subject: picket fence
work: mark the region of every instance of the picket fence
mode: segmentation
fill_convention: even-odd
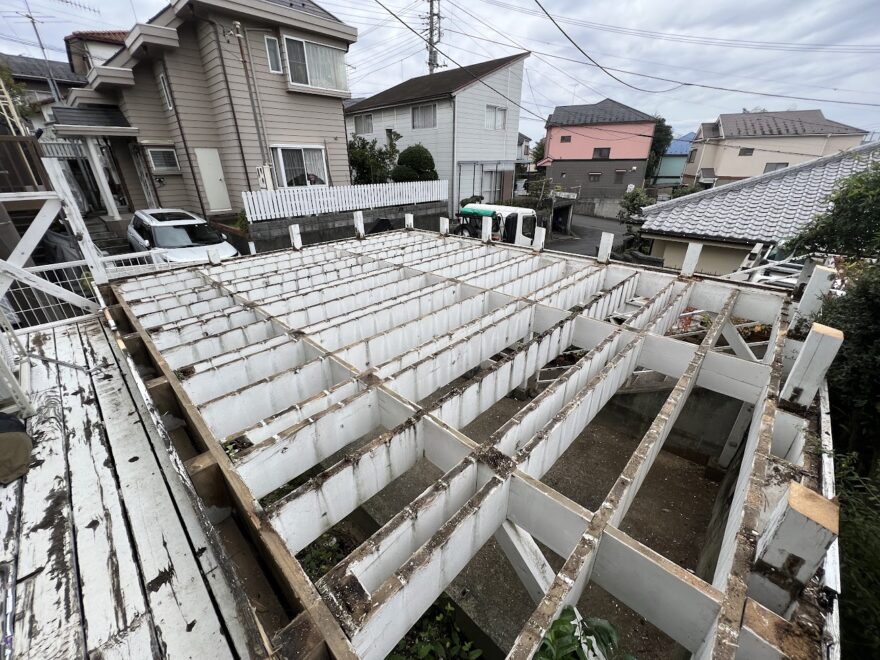
[[[248,221],[253,222],[281,218],[360,210],[383,207],[447,200],[449,186],[446,180],[362,185],[295,187],[278,189],[274,191],[251,191],[243,193],[243,202]]]

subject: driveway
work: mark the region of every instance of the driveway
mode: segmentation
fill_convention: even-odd
[[[577,236],[559,236],[547,242],[545,248],[589,256],[595,256],[598,252],[602,232],[610,232],[615,234],[615,246],[619,245],[625,233],[625,225],[617,220],[581,215],[574,215],[572,219],[572,232]]]

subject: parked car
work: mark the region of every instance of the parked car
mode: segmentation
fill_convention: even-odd
[[[162,208],[136,211],[127,231],[128,242],[135,252],[153,250],[157,251],[157,259],[169,262],[183,262],[202,261],[208,259],[209,250],[215,251],[220,258],[229,258],[239,254],[235,247],[226,241],[226,236],[209,225],[205,219],[183,210]]]
[[[543,222],[538,220],[534,209],[475,203],[463,206],[456,215],[458,223],[452,230],[453,234],[479,238],[482,234],[482,218],[487,217],[492,218],[492,240],[526,246],[532,246],[537,226],[544,226]]]

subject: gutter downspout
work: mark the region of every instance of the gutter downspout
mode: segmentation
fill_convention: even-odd
[[[243,145],[241,133],[234,102],[229,84],[227,69],[221,43],[220,36],[221,25],[212,20],[208,19],[208,23],[214,26],[214,39],[220,61],[222,74],[228,100],[230,107],[239,150],[241,156],[247,185],[249,190],[253,189],[249,174],[249,170]]]
[[[456,130],[456,115],[457,97],[453,94],[452,101],[452,154],[451,171],[455,172],[457,168],[457,176],[454,175],[452,189],[448,205],[448,211],[450,214],[450,218],[454,218],[454,213],[457,207],[458,199],[458,191],[460,187],[460,166],[456,168],[455,148],[457,139]]]
[[[168,90],[171,96],[173,111],[189,166],[193,178],[193,182],[197,195],[199,204],[203,217],[207,218],[207,213],[202,196],[191,153],[186,138],[184,130],[179,114],[177,101],[175,97],[171,78],[168,73],[164,55],[160,61],[163,74],[167,83]]]
[[[233,21],[233,27],[234,35],[238,41],[240,54],[240,60],[242,65],[255,124],[258,141],[264,166],[269,165],[268,153],[262,129],[262,119],[255,100],[255,93],[248,59],[246,53],[244,41],[245,37],[240,21]]]

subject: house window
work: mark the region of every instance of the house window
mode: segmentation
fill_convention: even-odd
[[[291,84],[304,85],[320,89],[347,90],[344,56],[344,50],[290,37],[284,37],[285,47],[288,64],[288,78]]]
[[[570,135],[562,135],[560,138],[560,142],[563,143],[570,143],[571,141],[572,136]]]
[[[588,176],[588,181],[591,183],[596,183],[600,181],[601,177],[601,173],[589,173]]]
[[[273,148],[276,154],[278,183],[282,187],[313,186],[322,186],[327,184],[327,173],[324,149],[319,147],[281,146]]]
[[[615,174],[614,183],[616,184],[620,184],[624,183],[624,177],[626,173],[626,170],[615,170]]]
[[[561,172],[561,177],[562,179],[566,178],[566,172],[562,171],[564,172]]]
[[[373,132],[372,114],[365,114],[361,115],[355,115],[354,120],[355,134],[359,135],[370,134]]]
[[[152,171],[158,173],[180,172],[179,163],[174,148],[166,147],[164,148],[149,148],[146,150],[149,158]]]
[[[593,153],[593,159],[610,159],[610,148],[594,148]]]
[[[430,104],[428,105],[414,106],[412,109],[412,129],[436,128],[436,104]]]
[[[502,130],[506,128],[506,124],[507,108],[498,106],[486,105],[484,128],[487,130]]]
[[[783,169],[789,166],[789,162],[770,162],[765,165],[764,172],[765,173],[773,172],[778,170]]]
[[[695,160],[696,155],[697,151],[696,149],[691,149],[689,153],[687,162],[692,164]]]
[[[738,152],[738,156],[752,156],[754,153],[754,148],[741,147]]]
[[[272,36],[265,36],[265,42],[269,69],[270,73],[283,73],[279,42],[277,38]]]
[[[159,78],[159,86],[162,99],[165,108],[169,110],[173,110],[172,98],[166,77],[164,73],[160,73]]]

